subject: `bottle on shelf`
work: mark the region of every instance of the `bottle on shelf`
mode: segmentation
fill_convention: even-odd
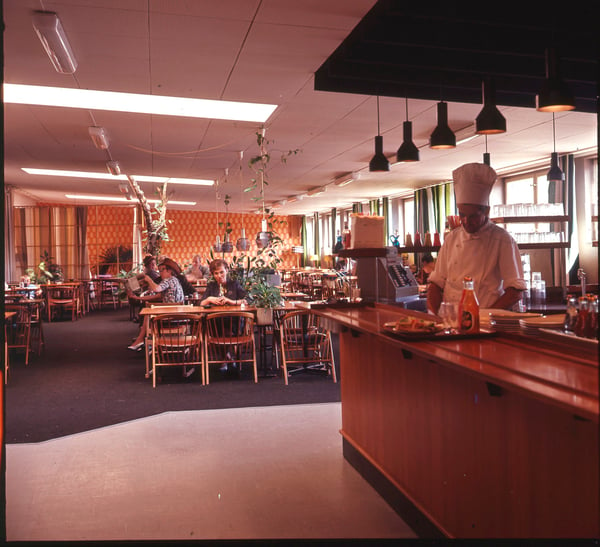
[[[422,245],[421,236],[419,231],[415,232],[414,242],[414,246],[417,247],[421,247]]]
[[[433,246],[432,245],[431,235],[430,232],[426,232],[425,235],[424,242],[424,246],[429,247]]]
[[[408,247],[412,247],[413,245],[412,237],[410,233],[407,233],[406,235],[405,242],[405,246]]]
[[[463,282],[463,293],[458,307],[459,329],[462,333],[478,333],[480,329],[479,304],[474,289],[474,283],[472,277],[468,276],[465,276]]]
[[[590,324],[589,303],[587,296],[582,296],[578,298],[579,306],[576,323],[574,328],[574,332],[576,336],[583,337],[589,337]]]
[[[437,247],[440,247],[441,245],[440,234],[437,232],[435,232],[434,236],[433,245]]]

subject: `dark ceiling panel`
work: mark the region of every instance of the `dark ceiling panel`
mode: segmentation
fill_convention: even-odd
[[[392,0],[380,0],[315,74],[316,90],[473,103],[481,103],[481,81],[486,76],[494,76],[498,104],[508,106],[535,107],[535,97],[545,77],[545,50],[547,46],[559,48],[561,73],[575,95],[577,110],[596,113],[598,90],[598,2],[590,2],[569,11],[550,10],[547,3],[532,2],[504,3],[495,11],[483,3],[473,11],[471,3],[448,2],[441,6]]]

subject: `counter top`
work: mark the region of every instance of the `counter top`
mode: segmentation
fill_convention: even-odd
[[[574,355],[557,349],[543,346],[535,338],[499,333],[492,338],[422,340],[414,341],[398,338],[381,331],[383,323],[396,320],[401,314],[427,318],[427,314],[382,304],[355,308],[323,308],[315,310],[317,314],[332,320],[350,329],[379,336],[400,349],[443,364],[447,366],[478,377],[505,389],[516,391],[567,410],[582,418],[599,422],[598,359],[591,356]]]

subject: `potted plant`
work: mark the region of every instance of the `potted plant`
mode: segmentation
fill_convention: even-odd
[[[268,325],[273,323],[273,308],[281,305],[282,299],[279,287],[268,283],[265,277],[261,276],[256,276],[249,285],[248,296],[250,303],[257,308],[257,325]]]

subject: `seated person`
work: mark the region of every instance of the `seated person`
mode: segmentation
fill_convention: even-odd
[[[144,301],[149,301],[156,300],[156,295],[160,296],[162,302],[180,304],[184,304],[184,291],[178,276],[182,275],[179,266],[171,259],[167,257],[163,257],[159,265],[160,282],[157,285],[148,274],[144,276],[144,280],[149,286],[151,293],[144,296],[136,296],[130,291],[127,292],[130,299]],[[141,326],[138,336],[128,348],[134,351],[140,351],[144,345],[144,340],[148,327],[148,318],[146,315],[144,323]]]
[[[195,255],[192,260],[192,264],[187,268],[185,272],[185,276],[189,282],[193,283],[201,280],[202,279],[206,279],[210,276],[209,268],[201,264],[202,259],[200,255]]]
[[[422,256],[421,261],[422,262],[421,267],[415,277],[417,281],[420,285],[426,285],[429,277],[431,273],[435,267],[435,260],[431,254],[427,253]]]
[[[209,268],[213,280],[209,281],[200,302],[200,305],[238,305],[242,303],[246,296],[246,292],[241,286],[237,280],[232,279],[228,279],[228,265],[223,259],[215,259],[210,263]]]

